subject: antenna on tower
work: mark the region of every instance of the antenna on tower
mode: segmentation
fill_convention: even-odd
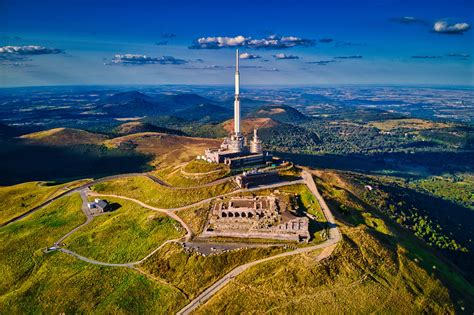
[[[239,72],[239,51],[240,50],[236,49],[236,72]]]

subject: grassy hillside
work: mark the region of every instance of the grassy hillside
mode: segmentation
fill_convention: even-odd
[[[228,272],[237,266],[263,257],[278,254],[285,250],[281,247],[267,248],[258,248],[237,250],[217,255],[203,256],[194,252],[186,252],[179,244],[168,244],[147,260],[144,263],[140,268],[153,275],[162,279],[172,284],[183,291],[191,299],[198,295],[202,291]]]
[[[0,204],[0,224],[1,224],[13,218],[22,214],[48,200],[58,195],[67,189],[71,189],[89,181],[87,180],[81,180],[63,184],[57,184],[41,182],[29,182],[11,186],[0,187],[0,200],[3,200]]]
[[[263,129],[268,128],[275,127],[282,124],[270,118],[246,118],[241,121],[241,130],[244,135],[252,135],[254,129]],[[234,133],[234,120],[232,119],[226,121],[221,124],[224,129],[229,133]]]
[[[184,189],[174,189],[165,187],[155,183],[151,179],[144,177],[129,177],[125,178],[109,181],[94,185],[93,190],[99,193],[106,194],[115,194],[129,197],[137,199],[148,204],[156,207],[169,208],[179,207],[195,203],[195,202],[229,192],[233,190],[233,185],[229,183],[221,184],[209,187]]]
[[[54,129],[46,130],[28,134],[21,136],[22,139],[25,139],[35,143],[42,144],[63,146],[67,145],[90,144],[99,144],[105,140],[106,136],[85,131],[84,130],[67,128],[56,128]]]
[[[29,140],[21,139],[2,144],[0,148],[0,175],[0,185],[11,185],[31,181],[65,181],[80,178],[86,178],[97,177],[115,174],[145,171],[151,168],[148,163],[152,157],[126,149],[107,148],[102,145],[89,144],[63,145],[51,145],[42,143],[38,144]],[[66,142],[59,143],[68,144]]]
[[[406,249],[398,246],[387,246],[365,228],[344,229],[344,239],[329,259],[319,263],[314,260],[318,253],[304,254],[272,261],[255,266],[238,277],[195,313],[200,314],[235,313],[298,313],[302,314],[319,313],[357,313],[361,314],[374,313],[404,314],[411,313],[452,313],[454,309],[452,300],[440,281],[418,266],[413,260],[408,257]]]
[[[145,312],[151,309],[160,313],[175,312],[185,304],[185,297],[173,287],[157,283],[130,269],[93,266],[59,252],[44,254],[41,249],[51,245],[64,234],[86,220],[80,209],[82,201],[78,194],[59,200],[25,219],[0,228],[0,297],[0,314],[42,313],[126,313]]]
[[[248,114],[247,117],[252,118],[257,118],[261,117],[268,118],[272,118],[272,119],[280,122],[294,124],[306,121],[308,118],[303,114],[296,109],[290,106],[275,104],[270,105],[265,105],[260,107],[253,112]]]
[[[180,309],[186,302],[185,296],[175,288],[157,282],[128,268],[114,268],[91,265],[59,252],[55,252],[47,255],[36,257],[36,267],[27,280],[18,285],[18,289],[7,294],[0,296],[0,314],[59,314],[63,313],[114,314],[150,313],[150,309],[157,313],[173,313]]]
[[[113,205],[119,207],[118,209],[94,218],[90,224],[82,228],[65,240],[67,248],[83,256],[96,260],[114,263],[126,263],[140,260],[166,240],[178,238],[184,234],[184,230],[179,223],[165,215],[142,207],[132,202],[126,200],[115,198],[105,198]]]
[[[138,133],[151,132],[157,132],[175,134],[179,134],[180,132],[175,130],[167,129],[169,128],[159,127],[145,122],[137,121],[131,121],[133,122],[128,122],[120,125],[114,129],[114,132],[119,135],[126,135]]]
[[[115,138],[106,142],[107,146],[115,148],[122,148],[133,149],[141,153],[152,155],[153,157],[152,165],[156,167],[164,167],[178,164],[192,160],[198,155],[202,155],[206,148],[212,147],[220,145],[221,141],[211,139],[187,137],[160,133],[140,133],[131,135]]]
[[[43,255],[40,249],[50,246],[62,236],[86,220],[81,210],[82,201],[78,193],[74,195],[62,198],[52,203],[43,209],[22,220],[0,228],[0,275],[0,295],[3,295],[19,287],[27,281],[37,266],[38,257]]]

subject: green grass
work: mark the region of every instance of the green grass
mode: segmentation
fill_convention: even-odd
[[[65,188],[69,189],[78,186],[87,181],[86,180],[79,181],[63,184],[50,184],[42,182],[28,182],[16,185],[0,187],[0,200],[2,201],[0,204],[0,224],[4,223],[13,218],[22,214],[46,201],[51,198],[61,193]]]
[[[420,240],[409,230],[401,227],[396,221],[390,219],[385,215],[369,205],[345,188],[335,185],[336,180],[331,179],[327,173],[325,182],[317,178],[317,184],[330,207],[340,220],[350,225],[357,227],[370,227],[377,235],[381,235],[392,246],[401,246],[405,251],[408,258],[417,262],[417,265],[430,273],[434,273],[435,277],[441,280],[444,286],[448,289],[451,296],[456,301],[456,305],[465,305],[469,309],[474,310],[474,288],[451,263],[437,255],[435,250],[430,248]],[[342,177],[337,177],[340,185],[347,187],[347,183],[341,182]],[[341,211],[342,207],[346,211]]]
[[[173,313],[185,305],[185,296],[173,287],[159,284],[132,270],[124,268],[114,268],[97,266],[85,263],[65,254],[57,252],[45,254],[42,249],[51,245],[63,235],[86,220],[80,209],[82,202],[78,193],[60,199],[22,220],[0,228],[0,314],[49,313],[146,313],[152,311],[158,313]],[[110,233],[109,242],[121,236]]]
[[[67,248],[81,255],[95,260],[113,263],[124,263],[138,261],[160,245],[165,241],[171,239],[175,239],[185,234],[184,228],[176,221],[163,214],[144,208],[133,202],[116,198],[105,198],[111,203],[119,203],[121,207],[117,210],[95,217],[93,221],[70,236],[65,241]]]
[[[79,194],[75,194],[60,199],[24,219],[0,228],[0,275],[0,296],[16,288],[26,281],[30,275],[35,270],[36,266],[37,257],[42,255],[41,249],[50,246],[62,236],[85,221],[85,217],[80,209],[82,202]]]
[[[204,175],[193,175],[191,176],[183,174],[181,170],[181,166],[171,166],[169,167],[161,168],[153,172],[154,175],[173,186],[178,187],[188,187],[202,185],[210,183],[214,181],[222,178],[226,176],[231,172],[228,168],[219,167],[218,172],[216,172]]]
[[[219,170],[228,169],[228,166],[222,164],[210,163],[206,161],[200,160],[193,160],[186,164],[184,168],[182,169],[186,172],[191,173],[205,173]]]
[[[208,216],[210,209],[210,204],[199,207],[195,207],[177,211],[176,213],[191,229],[196,235],[202,232]]]
[[[159,283],[144,276],[133,270],[126,268],[115,268],[91,265],[59,252],[54,252],[36,257],[36,268],[25,281],[18,285],[16,290],[0,296],[0,314],[7,314],[129,314],[143,314],[152,313],[156,314],[175,313],[187,303],[184,295],[174,288]]]
[[[162,186],[145,177],[137,176],[109,181],[94,185],[93,190],[99,193],[106,194],[115,194],[134,198],[153,206],[161,208],[174,208],[192,204],[202,200],[230,192],[235,189],[233,183],[225,183],[214,186],[201,188],[179,189],[173,189]]]
[[[281,247],[271,248],[262,248],[244,249],[225,253],[218,255],[202,256],[194,252],[187,253],[179,244],[167,244],[159,251],[151,257],[140,267],[157,277],[165,280],[183,291],[192,299],[231,270],[237,266],[260,258],[280,253],[285,250]]]
[[[391,247],[381,243],[365,228],[351,228],[346,231],[343,241],[328,260],[320,262],[315,262],[316,253],[303,254],[271,261],[254,266],[236,278],[195,313],[200,314],[275,313],[282,314],[293,313],[291,314],[332,313],[337,314],[350,313],[365,314],[369,313],[394,314],[425,313],[452,313],[454,308],[448,292],[438,280],[429,274],[406,256],[404,248],[398,247]]]
[[[408,187],[426,192],[432,195],[448,200],[453,201],[459,204],[474,210],[474,175],[463,174],[458,176],[436,176],[411,182]]]

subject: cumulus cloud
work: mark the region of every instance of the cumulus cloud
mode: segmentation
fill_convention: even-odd
[[[424,20],[411,16],[405,16],[401,17],[396,17],[389,20],[395,23],[407,25],[419,24],[420,25],[429,25],[427,24],[429,23]]]
[[[337,61],[335,60],[321,60],[319,61],[315,61],[307,62],[307,64],[314,64],[322,66],[325,66],[331,63],[333,63]]]
[[[470,58],[470,54],[462,53],[450,53],[445,56],[451,57],[464,58]]]
[[[293,59],[299,59],[299,57],[295,55],[286,54],[282,53],[278,53],[278,54],[273,55],[274,58],[278,60]]]
[[[301,37],[272,35],[262,39],[254,39],[240,35],[233,37],[205,37],[199,38],[188,48],[195,49],[217,49],[224,48],[241,47],[275,49],[288,48],[298,46],[310,46],[314,44],[314,40],[299,38]]]
[[[318,42],[323,43],[330,43],[334,41],[332,38],[322,38],[318,40],[320,41]]]
[[[58,54],[63,52],[63,50],[59,49],[33,45],[29,45],[27,46],[4,46],[0,47],[0,55],[2,56],[29,55],[37,55],[54,54]]]
[[[415,56],[411,56],[411,58],[418,59],[433,59],[442,58],[441,56],[429,55],[413,55]]]
[[[364,57],[360,55],[351,55],[349,56],[339,56],[333,57],[336,59],[361,59]]]
[[[176,34],[172,33],[162,33],[161,36],[163,38],[170,39],[176,37]]]
[[[128,65],[136,65],[155,64],[159,64],[166,65],[170,64],[175,65],[179,65],[188,63],[188,61],[170,56],[154,57],[150,57],[145,55],[135,54],[122,54],[124,55],[116,54],[112,60],[109,64]]]
[[[446,21],[441,20],[436,22],[433,27],[434,32],[442,34],[462,34],[470,29],[470,25],[469,24],[464,22],[460,23],[450,24]]]
[[[245,52],[245,53],[240,54],[239,57],[241,59],[258,59],[262,57],[258,55]]]

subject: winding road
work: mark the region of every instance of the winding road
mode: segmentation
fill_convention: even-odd
[[[314,195],[318,201],[329,225],[329,236],[327,240],[320,244],[312,246],[299,248],[292,251],[279,254],[258,260],[236,267],[208,288],[177,313],[177,314],[182,315],[189,314],[216,294],[228,284],[233,279],[243,272],[256,265],[262,263],[272,260],[295,255],[305,253],[319,249],[324,249],[317,257],[316,260],[319,261],[328,257],[331,255],[337,244],[341,239],[341,235],[333,216],[329,208],[317,189],[317,188],[311,174],[305,170],[303,172],[303,180]]]
[[[255,191],[265,189],[272,189],[284,186],[299,184],[306,184],[308,188],[316,198],[328,223],[328,239],[324,242],[313,246],[301,247],[291,251],[264,258],[241,265],[235,268],[213,284],[179,311],[178,314],[189,314],[216,294],[221,290],[233,279],[250,268],[259,264],[272,260],[305,253],[315,250],[323,249],[320,254],[316,257],[317,262],[330,256],[338,243],[341,239],[341,234],[337,226],[334,218],[329,208],[317,188],[312,176],[307,170],[303,170],[302,179],[291,181],[286,181],[268,185],[263,185],[248,189],[238,189],[231,192],[205,199],[192,204],[180,207],[166,209],[154,207],[134,198],[111,194],[106,194],[90,193],[90,195],[118,198],[131,201],[138,204],[143,207],[151,210],[163,213],[180,223],[186,229],[186,236],[177,239],[167,240],[139,261],[126,263],[110,263],[98,261],[82,256],[70,250],[61,247],[61,243],[68,237],[93,220],[93,217],[87,206],[87,191],[89,187],[95,184],[110,180],[136,176],[146,176],[158,184],[173,189],[189,189],[210,186],[225,182],[233,179],[228,177],[204,185],[189,187],[173,187],[156,177],[150,174],[134,173],[109,176],[92,181],[78,187],[69,190],[51,199],[21,215],[16,217],[1,225],[0,227],[17,221],[37,211],[53,202],[65,196],[78,192],[80,193],[82,200],[82,204],[81,208],[86,217],[86,221],[63,236],[54,244],[57,250],[81,260],[92,264],[111,267],[124,267],[137,269],[137,265],[141,264],[167,244],[183,240],[190,241],[194,235],[192,229],[174,212],[198,206],[208,203],[214,199],[242,192]]]

